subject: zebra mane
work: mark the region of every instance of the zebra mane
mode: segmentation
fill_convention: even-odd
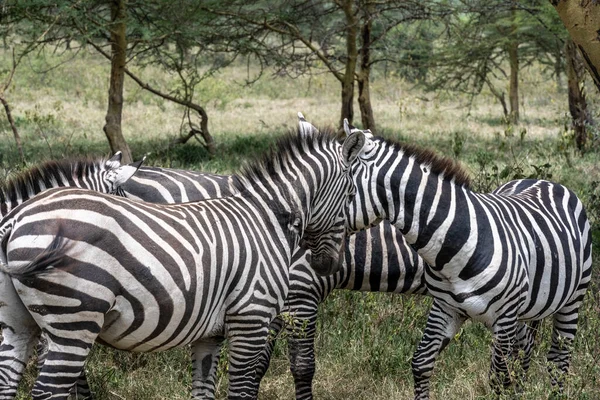
[[[291,131],[277,139],[276,144],[273,146],[259,158],[252,161],[243,166],[241,172],[236,176],[240,179],[234,179],[232,183],[234,190],[243,191],[244,187],[252,182],[260,179],[266,175],[273,175],[279,173],[281,167],[291,158],[296,158],[296,154],[304,154],[309,150],[317,148],[335,140],[337,132],[332,128],[327,128],[316,131],[310,135],[306,135],[299,131]]]
[[[82,157],[73,159],[53,160],[45,161],[17,174],[18,175],[9,178],[4,184],[0,186],[0,204],[7,202],[13,202],[20,198],[27,198],[42,191],[45,186],[45,189],[59,186],[63,186],[74,177],[80,179],[90,171],[97,172],[105,169],[106,158],[96,158]]]
[[[428,149],[414,145],[379,137],[379,138],[390,145],[395,149],[402,152],[405,156],[414,158],[415,162],[422,165],[428,165],[432,173],[437,174],[442,174],[449,179],[453,179],[457,185],[470,188],[470,177],[468,173],[460,163],[453,159],[438,154]]]

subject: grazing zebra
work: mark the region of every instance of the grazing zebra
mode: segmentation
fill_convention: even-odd
[[[425,269],[426,284],[434,300],[423,337],[412,360],[416,399],[429,399],[429,381],[436,357],[454,336],[467,317],[482,322],[492,330],[494,341],[489,381],[496,392],[510,383],[507,359],[512,353],[517,336],[532,343],[534,334],[528,326],[517,321],[537,321],[549,316],[553,317],[552,343],[548,358],[556,366],[550,369],[553,386],[560,391],[570,360],[570,352],[577,328],[578,315],[591,275],[591,247],[590,226],[582,204],[576,195],[562,185],[542,180],[527,179],[509,182],[490,194],[479,194],[470,190],[467,175],[457,165],[426,150],[374,137],[367,131],[360,131],[344,123],[348,139],[357,132],[365,143],[351,172],[358,191],[348,210],[348,224],[352,230],[362,229],[384,219],[391,221],[428,264]]]
[[[266,341],[269,322],[280,310],[288,290],[288,272],[293,250],[300,241],[311,251],[311,266],[319,273],[333,273],[338,266],[345,230],[342,210],[352,186],[346,171],[363,141],[349,138],[341,146],[328,133],[310,136],[290,136],[279,142],[276,151],[231,180],[236,194],[212,200],[171,206],[136,202],[80,189],[56,189],[47,191],[9,213],[0,225],[0,230],[5,233],[0,243],[0,261],[5,272],[9,273],[19,297],[49,341],[47,357],[33,390],[34,399],[65,398],[81,372],[89,349],[95,340],[122,349],[133,351],[155,351],[191,344],[195,353],[212,353],[225,334],[229,339],[229,398],[253,398],[255,394],[253,379],[256,360]],[[213,372],[203,359],[195,358],[194,383]],[[193,384],[193,398],[204,398],[203,388]]]
[[[111,159],[81,159],[53,161],[48,161],[33,167],[8,180],[4,186],[0,187],[0,218],[6,215],[12,209],[48,188],[68,186],[74,186],[106,193],[114,193],[119,191],[120,186],[135,173],[142,162],[138,162],[127,166],[120,166],[121,153],[117,152]],[[29,324],[31,320],[22,316],[28,314],[17,297],[10,278],[0,270],[0,326],[2,330],[2,343],[0,347],[0,399],[6,399],[13,398],[16,394],[17,387],[30,354],[22,345],[24,332],[37,329]],[[30,334],[25,332],[26,337]]]

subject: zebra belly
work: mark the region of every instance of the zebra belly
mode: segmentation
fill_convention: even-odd
[[[449,278],[430,268],[425,277],[428,289],[432,296],[462,314],[489,327],[493,327],[499,317],[506,313],[508,307],[516,307],[521,311],[525,302],[527,284],[526,280],[519,284],[517,280],[508,279],[509,273],[490,290],[482,290],[483,286],[478,283],[487,281],[486,273],[482,273],[479,279],[462,280],[456,277]],[[486,272],[491,275],[491,269]]]
[[[139,352],[159,351],[190,344],[203,337],[211,337],[222,335],[224,329],[225,309],[224,304],[210,316],[193,318],[198,322],[193,329],[175,329],[180,321],[172,321],[168,322],[169,327],[156,337],[148,339],[153,333],[149,330],[137,330],[129,334],[123,334],[133,325],[135,318],[131,305],[124,297],[120,296],[116,299],[115,306],[106,314],[104,326],[99,336],[101,342],[117,349]],[[155,309],[147,309],[144,313],[144,319],[143,324],[149,326],[158,326],[162,324],[159,312]]]

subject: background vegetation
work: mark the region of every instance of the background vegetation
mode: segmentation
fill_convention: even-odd
[[[592,121],[598,120],[600,97],[589,77],[586,84],[575,75],[575,88],[585,96],[587,108],[579,126],[572,120],[577,117],[570,108],[564,41],[567,37],[548,4],[533,1],[516,10],[513,2],[493,2],[494,7],[473,10],[473,19],[445,13],[444,8],[423,8],[416,2],[390,2],[395,8],[404,3],[415,7],[397,8],[383,23],[370,25],[374,38],[369,64],[357,63],[356,82],[344,80],[350,56],[365,59],[363,34],[375,12],[366,2],[353,2],[361,28],[353,39],[360,47],[349,49],[344,6],[352,2],[339,0],[325,13],[308,13],[293,26],[294,9],[276,8],[268,16],[274,27],[288,26],[278,41],[264,40],[267,28],[249,24],[235,33],[235,46],[226,58],[219,52],[181,52],[181,58],[163,58],[177,53],[179,44],[172,42],[153,53],[161,36],[176,35],[169,20],[148,29],[144,18],[131,22],[132,42],[151,50],[139,61],[134,50],[126,65],[145,82],[183,101],[174,102],[153,94],[129,78],[124,80],[122,130],[135,160],[148,153],[146,164],[223,173],[234,173],[246,159],[259,155],[282,133],[295,127],[298,110],[317,126],[337,125],[349,106],[364,110],[364,85],[367,81],[372,115],[361,123],[377,123],[377,134],[425,146],[461,161],[472,176],[476,190],[490,191],[507,180],[527,176],[550,179],[565,184],[581,197],[594,224],[594,278],[583,307],[566,394],[567,399],[600,399],[600,229],[600,173],[598,132]],[[0,52],[0,95],[10,103],[14,125],[20,135],[24,159],[31,164],[47,159],[86,154],[107,155],[111,152],[103,131],[112,67],[93,45],[81,46],[85,39],[107,48],[106,31],[73,35],[66,24],[49,31],[58,47],[28,47],[27,35],[44,33],[42,18],[34,31],[23,25],[0,32],[6,43]],[[377,399],[412,397],[411,357],[424,327],[430,302],[429,298],[336,291],[320,308],[315,396],[322,399]],[[183,349],[157,354],[129,354],[96,346],[88,366],[88,374],[97,399],[188,399],[191,383],[189,354]],[[480,324],[467,323],[441,357],[432,381],[432,399],[490,399],[487,375],[492,335]],[[550,344],[550,324],[544,323],[522,399],[547,399],[550,387],[545,356]],[[285,345],[281,342],[260,391],[261,399],[293,399],[293,380],[289,374]],[[0,182],[24,167],[10,123],[0,117]],[[213,33],[236,17],[257,18],[257,8],[243,9],[238,2],[201,2],[207,7],[225,4],[213,21]],[[194,129],[186,102],[200,102],[209,122],[214,148],[211,155],[204,136],[187,134]],[[298,43],[304,38],[320,38],[325,53],[286,58],[287,51],[302,49]],[[517,67],[518,95],[514,101],[514,82],[509,50],[516,47],[522,56]],[[25,398],[36,376],[33,362],[22,385],[21,398]],[[220,367],[219,398],[226,397],[225,357]],[[199,40],[183,35],[179,42],[198,50]],[[24,49],[18,68],[14,70],[13,49]],[[323,16],[319,28],[316,32],[303,25]],[[90,10],[103,10],[104,3],[89,1]],[[440,6],[451,4],[473,5],[479,2],[438,2]],[[260,53],[260,39],[274,46]],[[161,14],[153,9],[136,17]],[[172,145],[186,136],[187,144]],[[309,3],[289,1],[294,7]],[[500,14],[490,20],[489,10]],[[502,105],[505,91],[510,101]],[[69,1],[55,3],[69,8]],[[574,140],[584,134],[584,143]],[[216,41],[213,50],[224,43]],[[53,7],[48,15],[58,14]]]

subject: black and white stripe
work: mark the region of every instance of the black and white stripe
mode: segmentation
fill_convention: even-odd
[[[73,186],[106,193],[114,193],[119,191],[120,186],[135,173],[141,162],[126,166],[120,164],[121,154],[117,153],[111,159],[78,159],[55,161],[48,161],[33,167],[9,179],[0,189],[0,217],[5,216],[14,208],[41,192],[49,188]],[[31,325],[31,319],[18,298],[10,279],[4,272],[0,270],[0,326],[2,330],[2,343],[0,347],[0,399],[11,399],[16,395],[17,387],[30,354],[30,350],[26,350],[21,344],[23,333],[32,330],[37,331],[36,327]]]
[[[552,315],[554,323],[552,345],[548,357],[555,365],[552,381],[560,391],[563,377],[569,366],[570,350],[577,329],[578,311],[590,280],[591,256],[590,226],[582,204],[576,195],[562,185],[542,180],[520,180],[507,183],[491,194],[479,194],[470,190],[467,177],[456,165],[427,151],[373,137],[346,124],[346,131],[350,138],[356,131],[367,138],[359,159],[351,171],[358,191],[349,210],[349,224],[352,229],[361,229],[384,219],[390,220],[402,233],[428,264],[425,270],[426,283],[434,301],[423,337],[413,357],[413,372],[415,380],[415,399],[429,398],[429,381],[436,357],[452,338],[467,317],[482,322],[492,330],[494,337],[491,377],[492,386],[498,391],[510,382],[507,359],[513,353],[516,337],[532,344],[534,332],[521,321],[536,321]]]
[[[11,210],[44,190],[59,187],[78,187],[105,193],[117,193],[120,187],[134,174],[142,162],[137,162],[123,167],[120,163],[122,153],[118,152],[108,160],[100,158],[98,159],[84,158],[55,161],[47,161],[22,172],[11,178],[0,188],[0,219]]]
[[[205,352],[225,334],[229,339],[230,398],[251,398],[255,395],[253,379],[256,360],[266,340],[269,323],[281,308],[288,291],[288,272],[293,250],[301,239],[311,251],[311,265],[323,273],[330,273],[337,264],[345,230],[342,209],[351,186],[342,158],[351,161],[363,142],[347,139],[343,147],[324,133],[306,138],[289,137],[278,145],[278,151],[232,180],[237,194],[207,201],[170,206],[141,203],[77,189],[59,189],[47,191],[9,214],[0,226],[6,233],[2,245],[1,259],[21,299],[49,341],[48,355],[34,389],[33,398],[65,398],[80,373],[89,348],[95,339],[115,347],[135,351],[153,351],[191,344],[195,351]],[[213,373],[196,358],[194,382],[202,382],[203,375]],[[193,396],[203,398],[203,387],[193,386]]]

